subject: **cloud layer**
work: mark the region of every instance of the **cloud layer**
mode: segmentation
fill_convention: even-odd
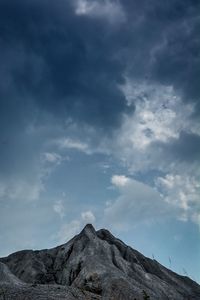
[[[0,203],[5,210],[8,204],[15,208],[25,203],[35,203],[44,205],[52,218],[57,218],[57,229],[60,233],[59,238],[65,238],[74,234],[86,222],[98,220],[99,224],[107,220],[114,222],[118,219],[120,228],[125,228],[130,224],[170,215],[174,218],[199,223],[200,217],[199,191],[200,161],[200,92],[199,88],[200,68],[199,14],[200,2],[195,0],[174,0],[166,2],[158,0],[122,0],[81,0],[57,1],[21,0],[17,2],[9,0],[0,0],[0,127]],[[72,191],[73,205],[66,207],[65,199],[60,199],[60,193]],[[83,195],[88,193],[89,188],[99,200],[92,200]],[[112,186],[110,190],[106,190],[111,178]],[[93,182],[94,186],[89,185],[85,184],[87,180]],[[100,177],[99,169],[103,170],[104,178]],[[110,196],[112,201],[106,207],[106,202]],[[105,190],[102,200],[97,197]],[[70,226],[73,230],[64,236]],[[77,196],[78,187],[82,192]],[[72,185],[71,177],[76,184]]]

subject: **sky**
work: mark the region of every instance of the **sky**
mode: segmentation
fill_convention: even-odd
[[[133,248],[154,259],[182,275],[187,275],[200,283],[200,90],[199,86],[200,74],[200,2],[196,0],[122,0],[0,0],[0,257],[22,249],[39,249],[53,247],[67,241],[81,230],[85,224],[92,223],[97,229],[106,228]]]

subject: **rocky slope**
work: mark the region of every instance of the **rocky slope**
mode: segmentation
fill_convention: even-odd
[[[86,225],[82,232],[67,243],[53,249],[37,251],[28,250],[20,251],[0,259],[0,295],[2,290],[12,299],[102,299],[125,300],[144,299],[166,299],[181,300],[186,299],[195,300],[200,299],[200,286],[196,283],[187,277],[179,275],[169,270],[154,260],[147,258],[140,253],[126,245],[121,241],[113,236],[110,232],[104,229],[97,231],[90,225]],[[22,295],[26,295],[26,298],[22,298]]]

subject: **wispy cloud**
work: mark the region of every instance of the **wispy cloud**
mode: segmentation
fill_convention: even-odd
[[[75,13],[80,16],[83,15],[95,18],[102,18],[112,23],[120,23],[124,21],[125,21],[125,13],[119,1],[115,0],[108,0],[100,2],[101,1],[93,0],[76,0],[75,3],[76,3],[75,8]]]
[[[124,230],[141,223],[145,223],[152,222],[160,218],[167,217],[173,213],[170,206],[160,194],[157,190],[148,185],[141,182],[124,176],[114,175],[111,180],[111,181],[118,190],[120,195],[113,202],[109,202],[105,208],[104,213],[105,221],[112,225],[115,228],[119,230]]]
[[[44,161],[47,162],[56,164],[60,164],[62,160],[62,159],[61,155],[58,154],[54,152],[50,153],[52,152],[45,152],[43,155]]]
[[[177,206],[181,208],[180,215],[177,217],[185,222],[189,219],[195,222],[200,225],[199,221],[200,211],[200,204],[199,200],[200,190],[200,184],[198,180],[194,176],[190,176],[186,174],[176,175],[172,174],[168,174],[163,177],[158,177],[156,180],[156,185],[158,189],[162,192],[163,196],[167,202],[172,204],[173,206]]]
[[[65,209],[64,205],[63,200],[57,200],[53,205],[53,210],[59,215],[61,219],[65,216]]]
[[[23,178],[14,178],[10,180],[5,180],[0,183],[0,200],[4,200],[5,202],[5,199],[11,200],[22,201],[34,201],[39,199],[40,195],[40,194],[45,188],[41,178],[40,177],[34,178],[31,180]]]
[[[86,143],[76,139],[66,138],[61,138],[55,142],[60,148],[61,149],[72,149],[83,152],[87,154],[90,154],[91,152],[89,145]]]

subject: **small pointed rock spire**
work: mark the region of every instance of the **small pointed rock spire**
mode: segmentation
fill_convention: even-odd
[[[80,235],[83,234],[87,235],[88,237],[93,236],[95,235],[96,237],[96,233],[95,229],[92,224],[86,224],[86,225],[81,232]]]

